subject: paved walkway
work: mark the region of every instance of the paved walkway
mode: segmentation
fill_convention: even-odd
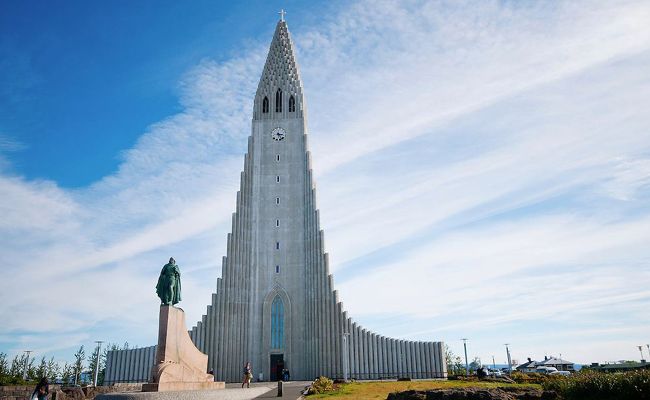
[[[237,400],[266,399],[277,398],[277,382],[261,382],[259,383],[251,383],[250,388],[241,388],[241,383],[231,383],[227,384],[225,389],[219,390],[187,391],[153,392],[143,392],[121,393],[104,394],[97,397],[96,400],[203,400]],[[296,400],[301,397],[303,389],[312,382],[296,381],[298,382],[285,382],[283,388],[283,394],[282,399]]]
[[[101,395],[96,398],[98,400],[246,400],[253,399],[273,389],[272,387],[260,386],[243,389],[239,386],[237,387],[227,387],[226,389],[216,390],[179,391],[159,392],[147,392],[108,394]]]
[[[283,394],[282,399],[288,399],[293,400],[298,399],[302,396],[302,392],[304,391],[305,387],[312,383],[309,381],[292,381],[283,383]],[[256,397],[258,399],[266,399],[277,398],[277,382],[274,382],[273,390],[267,392],[263,394]]]

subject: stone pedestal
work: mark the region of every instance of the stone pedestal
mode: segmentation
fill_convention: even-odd
[[[143,385],[142,392],[217,389],[222,389],[226,386],[224,382],[214,382],[214,375],[206,373],[208,360],[208,356],[199,351],[193,343],[186,328],[184,310],[171,306],[161,306],[160,311],[158,344],[154,366],[152,367],[150,383]]]

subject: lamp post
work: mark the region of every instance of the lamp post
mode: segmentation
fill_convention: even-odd
[[[508,373],[510,374],[512,371],[512,365],[511,358],[509,350],[509,343],[504,344],[504,345],[506,348],[507,357],[508,365]]]
[[[464,349],[465,360],[466,372],[466,376],[469,376],[469,367],[467,353],[467,348],[466,344],[468,339],[466,338],[462,338],[464,339],[460,339],[463,341]]]
[[[25,361],[24,366],[23,376],[23,380],[27,380],[28,367],[30,355],[32,351],[30,350],[25,350],[24,353],[26,353]]]
[[[94,341],[97,345],[96,359],[96,363],[94,377],[94,386],[97,387],[98,377],[98,373],[100,361],[100,353],[101,345],[104,341]]]

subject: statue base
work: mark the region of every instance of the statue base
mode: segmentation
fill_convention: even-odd
[[[208,357],[197,349],[191,339],[186,328],[184,313],[182,309],[167,305],[160,306],[159,335],[155,363],[151,371],[151,381],[143,386],[142,392],[219,389],[225,388],[225,382],[215,382],[213,374],[206,374]]]
[[[225,382],[205,382],[201,383],[181,382],[169,382],[160,384],[156,383],[151,383],[143,384],[142,388],[142,392],[156,392],[177,391],[200,390],[206,390],[225,389]]]

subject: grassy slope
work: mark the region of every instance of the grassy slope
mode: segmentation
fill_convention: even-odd
[[[341,385],[335,391],[324,394],[307,396],[307,400],[316,399],[386,399],[389,393],[393,392],[409,390],[418,390],[471,387],[496,388],[494,387],[512,386],[531,387],[540,388],[540,385],[528,384],[524,385],[482,382],[444,381],[405,381],[401,382],[391,381],[383,382],[357,382]]]

